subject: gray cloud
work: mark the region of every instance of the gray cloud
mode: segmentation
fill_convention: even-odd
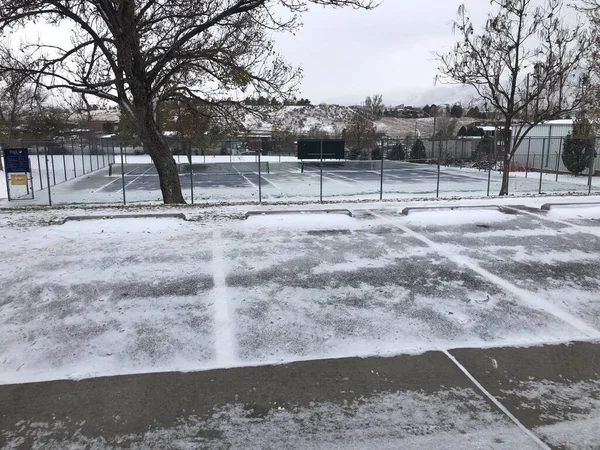
[[[295,35],[277,35],[276,40],[278,48],[290,62],[303,68],[304,72],[301,95],[309,98],[314,102],[334,102],[346,104],[362,101],[367,94],[382,93],[386,103],[411,103],[433,89],[437,65],[432,52],[448,50],[455,41],[451,25],[460,4],[464,2],[472,18],[483,25],[491,7],[489,1],[474,0],[384,0],[377,10],[367,11],[314,7],[303,17],[304,27]],[[435,89],[435,98],[444,98],[444,90]],[[456,96],[456,91],[452,90],[450,96]]]

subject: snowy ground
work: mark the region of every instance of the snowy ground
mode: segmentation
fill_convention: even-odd
[[[596,302],[599,283],[600,227],[596,227],[597,209],[554,209],[548,216],[481,211],[416,212],[403,217],[394,209],[378,212],[357,211],[354,218],[342,215],[258,215],[242,221],[188,222],[177,219],[129,219],[68,222],[60,226],[2,227],[3,257],[0,284],[4,294],[0,313],[3,362],[0,366],[0,381],[7,383],[167,370],[195,370],[321,358],[418,352],[439,348],[497,346],[600,337],[600,308]],[[593,215],[572,226],[561,220],[563,212],[567,218],[583,214]]]
[[[1,214],[0,311],[0,385],[56,380],[173,371],[185,372],[371,356],[420,355],[428,351],[449,351],[467,366],[476,359],[459,356],[468,348],[494,352],[496,347],[527,347],[576,341],[593,343],[600,340],[600,224],[600,206],[553,207],[547,214],[539,210],[540,199],[533,199],[524,207],[503,199],[503,210],[481,209],[400,212],[405,205],[366,204],[353,208],[353,217],[342,214],[311,214],[261,215],[239,220],[243,207],[225,209],[229,217],[220,216],[217,210],[185,209],[192,221],[176,219],[106,219],[56,224],[59,218],[79,211],[17,211]],[[212,417],[188,415],[185,422],[135,437],[138,447],[159,446],[181,438],[184,444],[201,429],[219,428],[232,447],[240,447],[250,437],[256,449],[295,433],[305,440],[311,427],[298,429],[298,420],[310,423],[317,417],[332,417],[332,423],[315,425],[316,438],[298,442],[298,448],[335,447],[343,422],[346,438],[386,448],[436,447],[445,441],[450,448],[535,448],[535,439],[519,430],[502,410],[493,408],[476,386],[464,381],[456,385],[439,380],[443,386],[421,394],[420,388],[383,390],[340,408],[338,400],[271,411],[256,424],[233,399],[218,405]],[[526,426],[551,445],[593,449],[595,428],[591,425],[599,416],[597,373],[586,378],[566,385],[564,380],[530,379],[523,375],[519,385],[498,385],[494,398],[526,404],[539,395],[571,401],[578,408],[555,418],[549,405],[546,419]],[[485,356],[486,364],[466,368],[483,380],[493,369],[519,359]],[[61,432],[61,422],[48,425],[22,424],[22,429],[39,438]],[[405,431],[414,423],[431,428],[426,432]],[[113,445],[127,446],[127,436],[121,433]],[[18,442],[19,433],[3,436],[11,443]],[[454,376],[461,372],[443,356]],[[371,419],[370,432],[365,432],[364,419]]]

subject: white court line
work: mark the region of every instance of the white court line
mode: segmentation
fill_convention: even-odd
[[[355,184],[357,183],[364,184],[370,186],[374,183],[371,182],[371,183],[356,179],[350,178],[351,177],[346,177],[342,175],[339,175],[339,173],[333,172],[328,172],[329,176],[336,176],[350,181]],[[365,172],[373,172],[371,171],[362,171]]]
[[[577,317],[533,293],[520,288],[508,281],[498,276],[491,273],[474,262],[468,257],[448,251],[425,236],[385,216],[376,213],[372,211],[367,211],[372,215],[379,218],[401,230],[425,244],[440,255],[460,266],[468,268],[499,287],[505,292],[509,292],[514,295],[531,308],[543,311],[566,323],[581,333],[590,338],[600,338],[600,332]]]
[[[250,184],[256,189],[258,189],[258,186],[253,183],[241,172],[236,168],[234,166],[234,168],[238,173],[239,174]]]
[[[285,194],[282,188],[273,182],[268,179],[264,176],[260,177],[263,178],[266,182],[270,184],[280,191],[281,191],[281,193],[285,195]]]
[[[126,184],[124,188],[126,189],[128,187],[133,183],[139,179],[141,177],[154,168],[154,165],[150,165],[152,166],[149,168],[141,174],[137,176],[131,181]],[[123,191],[123,188],[119,190],[116,192],[119,193]]]
[[[249,171],[258,176],[273,186],[280,191],[281,191],[281,193],[285,195],[285,194],[282,188],[276,184],[272,182],[265,177],[264,173],[261,172],[260,174],[256,171],[255,171],[251,169]],[[242,174],[237,168],[233,168],[240,174]],[[245,176],[243,177],[248,181],[249,181]],[[254,187],[257,188],[257,186],[253,184]]]
[[[521,423],[499,400],[483,387],[467,369],[452,355],[446,350],[439,350],[443,353],[459,368],[480,391],[497,407],[519,428],[542,449],[552,450],[549,446],[540,439],[530,430]]]
[[[323,179],[326,180],[331,181],[335,183],[341,184],[345,186],[351,186],[352,184],[345,181],[329,178],[327,176],[323,175]],[[304,173],[314,178],[320,179],[319,178],[319,173],[309,172],[305,171]]]
[[[98,192],[102,190],[112,184],[122,179],[122,176],[119,176],[119,177],[102,186],[102,187],[95,191]],[[124,174],[127,176],[136,169],[135,168],[130,171]]]
[[[225,265],[223,250],[223,242],[220,229],[216,229],[213,233],[212,262],[214,287],[212,293],[214,336],[216,359],[217,365],[224,367],[232,367],[236,366],[237,362],[235,355],[236,351],[236,340],[233,328],[233,321],[230,310],[229,301],[229,295],[227,291]]]

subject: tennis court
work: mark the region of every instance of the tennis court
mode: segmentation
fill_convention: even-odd
[[[494,196],[500,191],[502,172],[479,170],[467,167],[450,167],[399,161],[323,161],[301,161],[294,158],[263,157],[260,164],[255,156],[203,156],[193,158],[192,164],[182,157],[177,163],[183,194],[187,202],[258,201],[305,201],[359,199],[434,198]],[[35,204],[48,204],[51,196],[53,204],[90,203],[161,202],[159,175],[147,155],[130,157],[122,164],[118,161],[109,168],[99,170],[84,177],[53,187],[50,194],[36,194]],[[587,178],[563,175],[531,173],[512,173],[510,191],[515,195],[553,192],[588,193]]]

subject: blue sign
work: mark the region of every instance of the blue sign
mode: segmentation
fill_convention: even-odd
[[[29,161],[28,152],[27,148],[8,148],[3,150],[4,154],[5,167],[6,173],[27,173],[31,172]]]

